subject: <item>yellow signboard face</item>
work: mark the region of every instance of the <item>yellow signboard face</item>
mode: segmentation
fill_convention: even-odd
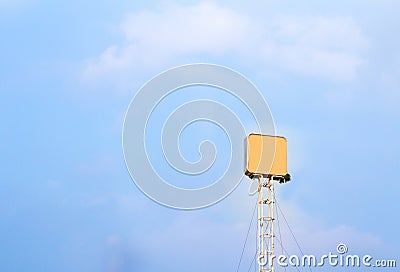
[[[283,176],[287,174],[287,142],[284,137],[276,136],[272,136],[256,134],[251,134],[246,138],[247,150],[246,175],[251,176],[257,175],[268,176],[279,175]]]

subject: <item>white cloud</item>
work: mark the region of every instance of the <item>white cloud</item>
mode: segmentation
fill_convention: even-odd
[[[35,1],[29,0],[0,0],[0,12],[1,16],[7,16],[5,17],[11,16],[15,16],[16,14],[20,14],[20,13],[29,9],[34,5],[37,4]]]
[[[213,4],[206,3],[188,7],[181,7],[177,6],[158,12],[145,11],[129,15],[120,27],[125,36],[125,43],[121,45],[113,45],[107,48],[100,56],[88,61],[84,74],[86,79],[98,79],[106,75],[124,74],[128,70],[139,71],[151,67],[156,67],[173,59],[189,54],[207,53],[214,54],[223,54],[230,48],[234,48],[240,43],[247,28],[246,18],[233,11],[222,8]]]
[[[131,14],[122,25],[127,41],[140,43],[144,47],[158,52],[181,53],[190,53],[198,51],[218,53],[223,52],[236,44],[240,42],[249,26],[246,18],[234,11],[222,8],[213,4],[208,3],[205,3],[194,6],[188,7],[180,7],[168,8],[160,13],[144,12],[136,14]]]
[[[247,233],[254,205],[255,199],[247,196],[246,192],[242,190],[241,194],[235,193],[222,202],[205,210],[169,213],[168,218],[160,216],[160,220],[154,221],[154,225],[144,231],[135,230],[131,238],[140,248],[144,255],[151,255],[156,247],[162,254],[154,255],[154,263],[162,263],[166,271],[180,271],[191,265],[191,271],[206,271],[212,268],[226,269],[231,270],[236,269]],[[351,254],[363,254],[368,253],[373,255],[377,252],[385,252],[385,247],[381,240],[374,235],[346,225],[339,225],[332,227],[327,227],[292,203],[280,201],[280,205],[302,249],[305,254],[314,254],[319,257],[330,252],[336,253],[337,244],[346,243]],[[275,221],[275,232],[276,236],[275,245],[276,254],[282,253],[279,241],[281,239],[288,255],[296,254],[301,256],[292,235],[285,224],[283,217],[279,213],[279,232],[278,228],[278,221]],[[255,252],[256,219],[254,219],[250,231],[240,269],[246,271],[250,264]],[[146,220],[150,223],[153,216],[147,216]]]
[[[329,253],[329,250],[334,252],[338,243],[345,243],[351,252],[362,253],[369,250],[371,254],[375,252],[386,252],[389,241],[384,241],[380,238],[378,233],[372,233],[359,226],[352,226],[343,222],[337,222],[337,224],[327,225],[322,218],[318,218],[303,208],[299,204],[281,197],[282,191],[285,190],[284,186],[276,186],[277,211],[275,224],[276,244],[276,251],[281,254],[281,248],[278,240],[282,240],[283,245],[289,254],[297,254],[299,251],[291,232],[285,222],[285,217],[304,253],[315,254],[320,254]],[[237,189],[217,207],[211,207],[222,214],[231,213],[235,223],[230,226],[232,232],[240,226],[238,230],[242,238],[246,234],[250,218],[255,202],[255,196],[251,197],[247,196],[247,189],[250,183],[246,178]],[[251,233],[255,235],[255,225],[253,221],[253,227]],[[281,210],[285,216],[282,215]]]
[[[149,258],[152,263],[146,264],[146,268],[139,271],[153,271],[157,264],[162,263],[165,271],[180,271],[191,265],[193,271],[206,271],[214,267],[221,269],[235,269],[238,263],[249,225],[256,198],[247,196],[248,179],[246,179],[234,193],[221,202],[206,209],[191,211],[178,211],[159,206],[143,196],[139,197],[129,194],[112,197],[104,206],[112,207],[118,214],[115,219],[121,233],[109,235],[105,241],[108,251],[106,262],[108,267],[121,266],[125,264],[125,251],[135,257],[135,249],[140,249],[140,255],[136,258],[144,258],[145,263]],[[386,253],[386,245],[373,233],[341,223],[332,226],[328,226],[310,214],[296,203],[280,200],[279,191],[277,197],[280,206],[304,253],[319,256],[332,252],[336,252],[336,246],[340,243],[344,243],[348,246],[350,254],[365,254]],[[275,222],[276,244],[276,253],[281,254],[279,239],[283,241],[284,246],[289,255],[300,254],[292,235],[286,225],[280,212]],[[241,270],[248,269],[255,251],[256,220],[254,218],[245,250]],[[155,247],[161,254],[153,255]]]
[[[362,36],[355,22],[350,18],[334,18],[312,17],[307,18],[301,17],[279,17],[274,19],[265,32],[260,42],[261,46],[259,51],[263,52],[262,56],[266,63],[273,62],[282,68],[290,70],[300,74],[341,80],[346,79],[353,79],[356,75],[357,67],[364,62],[359,55],[361,49],[366,45],[366,41]]]
[[[119,45],[111,45],[99,56],[88,60],[84,75],[86,79],[98,80],[106,76],[113,77],[126,75],[127,71],[140,71],[154,67],[159,67],[165,64],[196,58],[201,62],[200,56],[206,56],[222,61],[227,55],[241,62],[278,68],[305,75],[340,80],[353,79],[356,75],[357,69],[364,61],[361,56],[361,52],[366,45],[366,41],[353,19],[349,17],[326,18],[322,17],[296,17],[280,16],[272,18],[259,18],[211,3],[206,2],[191,6],[174,6],[155,11],[143,11],[131,14],[121,23],[120,27],[125,39],[124,43]]]
[[[287,201],[279,201],[280,208],[287,219],[289,224],[301,246],[304,252],[315,253],[327,253],[328,250],[335,252],[337,244],[343,243],[347,245],[352,252],[371,251],[378,249],[384,250],[384,242],[377,236],[373,233],[361,230],[343,223],[332,226],[327,226],[319,219],[314,217],[305,211],[299,208],[298,205]],[[282,214],[278,212],[283,243],[287,250],[291,252],[297,253],[298,249],[290,231],[286,224]]]

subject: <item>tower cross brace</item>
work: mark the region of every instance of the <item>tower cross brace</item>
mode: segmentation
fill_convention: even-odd
[[[258,210],[257,215],[257,249],[258,271],[261,272],[274,272],[274,252],[275,248],[274,241],[274,222],[275,218],[274,211],[274,206],[275,202],[273,177],[264,178],[261,176],[254,177],[258,180],[258,197],[257,204]]]

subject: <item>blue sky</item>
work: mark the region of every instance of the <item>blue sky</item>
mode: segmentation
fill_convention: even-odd
[[[192,271],[235,270],[237,264],[255,200],[247,195],[248,185],[247,179],[224,201],[205,209],[185,212],[164,207],[148,199],[133,183],[125,167],[121,144],[123,118],[130,101],[141,86],[155,75],[174,66],[196,62],[209,62],[233,68],[254,82],[267,101],[274,117],[277,133],[286,137],[289,144],[289,167],[294,181],[278,188],[278,200],[304,249],[307,253],[322,254],[335,250],[337,243],[346,242],[351,253],[368,253],[377,258],[399,259],[400,243],[397,201],[400,187],[398,182],[400,117],[398,105],[400,98],[400,38],[398,32],[400,4],[395,1],[333,1],[329,3],[288,1],[117,1],[72,1],[64,2],[24,0],[6,1],[0,1],[0,64],[1,116],[0,141],[2,187],[0,191],[0,265],[4,271],[153,271],[160,268],[166,271]],[[183,152],[190,160],[198,148],[189,139],[201,140],[212,128],[188,130],[183,136]],[[287,231],[282,230],[287,248],[296,253],[296,248]],[[245,254],[244,272],[250,263],[254,248],[249,248]],[[220,130],[216,132],[216,143],[226,144]],[[234,101],[223,100],[234,107]]]

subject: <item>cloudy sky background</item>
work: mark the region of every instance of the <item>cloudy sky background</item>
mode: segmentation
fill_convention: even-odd
[[[209,62],[229,67],[248,77],[265,96],[274,117],[277,133],[286,137],[289,143],[289,166],[294,182],[277,187],[278,201],[304,252],[319,255],[335,252],[337,243],[346,243],[351,254],[370,254],[377,259],[399,259],[400,245],[398,210],[399,186],[397,171],[399,164],[400,37],[398,33],[400,5],[397,1],[308,2],[288,1],[117,1],[2,1],[0,5],[0,76],[1,104],[0,151],[2,155],[0,202],[0,256],[2,271],[197,271],[236,270],[255,200],[247,195],[249,180],[245,179],[231,195],[221,202],[206,209],[191,211],[180,211],[160,206],[143,195],[130,178],[123,159],[121,141],[123,118],[130,101],[141,86],[155,75],[174,66],[196,62]],[[291,254],[299,253],[290,234],[281,222],[283,241]],[[254,253],[254,230],[240,270],[247,271]],[[187,142],[192,138],[188,130],[183,153],[195,161],[197,148]],[[217,130],[216,145],[224,140]],[[204,137],[213,129],[203,129]]]

